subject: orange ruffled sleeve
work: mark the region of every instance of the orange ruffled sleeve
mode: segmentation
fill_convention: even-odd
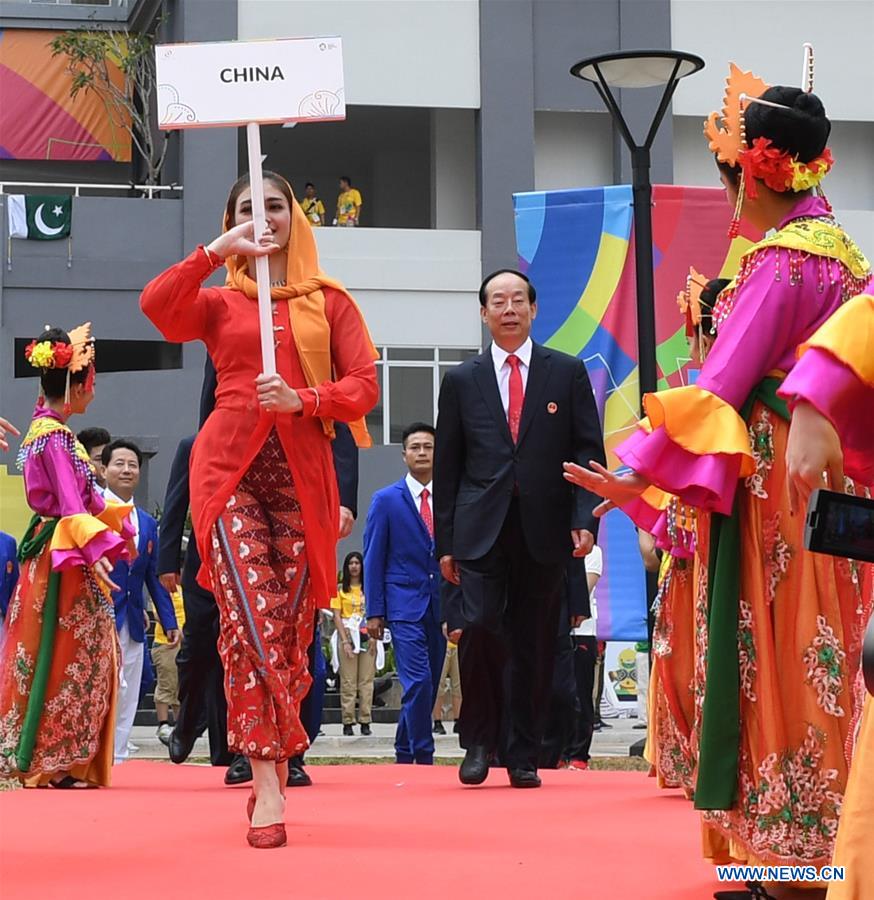
[[[730,511],[738,480],[753,473],[755,465],[746,425],[734,407],[714,393],[695,385],[691,385],[645,395],[646,425],[640,428],[617,449],[617,455],[624,463],[660,490],[676,497],[685,504],[726,514]],[[633,509],[623,507],[639,526],[651,531],[662,516],[666,505],[662,496],[654,495],[638,498]]]
[[[869,485],[874,484],[874,360],[874,296],[864,294],[851,299],[832,315],[798,350],[798,361],[783,383],[778,393],[787,400],[792,410],[801,401],[808,403],[832,423],[841,441],[846,473],[856,481]]]
[[[50,545],[53,570],[61,571],[79,566],[91,566],[102,557],[106,557],[113,564],[120,559],[130,557],[128,542],[134,535],[128,519],[132,506],[128,505],[108,504],[98,515],[84,513],[65,516],[58,521]]]
[[[870,388],[874,388],[874,295],[863,294],[856,297],[846,303],[819,328],[808,341],[800,345],[797,354],[799,358],[808,350],[817,349],[824,351],[849,368],[861,382]]]
[[[745,477],[755,472],[755,462],[753,458],[747,428],[743,420],[735,409],[716,395],[693,384],[649,394],[643,398],[651,432],[662,426],[670,439],[681,448],[697,456],[712,455],[736,456],[740,458],[740,475]]]

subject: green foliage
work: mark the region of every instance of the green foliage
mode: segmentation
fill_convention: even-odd
[[[167,149],[169,134],[157,132],[154,120],[156,77],[153,34],[86,28],[59,33],[50,43],[53,57],[65,56],[70,77],[70,97],[75,98],[81,91],[92,92],[103,101],[111,121],[116,127],[127,131],[147,166],[147,184],[158,184]],[[114,65],[123,75],[120,84],[111,76]]]

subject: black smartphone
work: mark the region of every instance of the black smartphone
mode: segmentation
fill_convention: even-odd
[[[874,500],[826,490],[818,489],[812,493],[808,506],[803,546],[810,551],[862,561],[874,562]]]

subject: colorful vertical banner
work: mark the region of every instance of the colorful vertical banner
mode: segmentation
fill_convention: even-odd
[[[113,122],[105,103],[94,92],[81,90],[74,101],[69,95],[72,83],[65,56],[52,57],[50,43],[61,32],[21,29],[0,29],[0,158],[13,159],[129,162],[131,158],[131,139],[123,124]],[[124,75],[115,63],[108,62],[110,76],[117,87],[124,88]]]
[[[633,431],[639,420],[638,360],[632,192],[630,185],[515,194],[514,203],[519,265],[537,287],[538,312],[533,331],[534,340],[585,360],[603,423],[609,468],[620,465],[614,449]],[[722,189],[658,185],[653,187],[653,256],[655,291],[657,359],[660,388],[689,383],[689,358],[684,321],[675,302],[691,265],[711,278],[735,272],[738,257],[756,236],[746,234],[730,244],[726,236],[731,212]],[[646,640],[645,582],[634,526],[623,514],[615,510],[602,521],[599,543],[604,553],[604,573],[597,587],[598,609],[598,635],[602,640]]]

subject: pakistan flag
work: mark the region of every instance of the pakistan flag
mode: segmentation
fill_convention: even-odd
[[[51,196],[41,195],[7,195],[9,236],[34,240],[55,240],[70,236],[71,231],[72,209],[72,197],[68,195]]]

